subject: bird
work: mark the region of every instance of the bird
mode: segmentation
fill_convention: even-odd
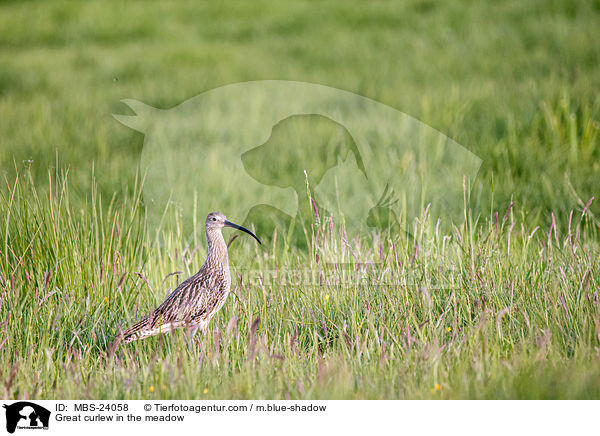
[[[224,304],[230,291],[231,279],[229,266],[228,249],[221,231],[222,227],[231,227],[242,231],[252,236],[261,245],[259,238],[249,230],[241,226],[228,221],[223,213],[217,212],[212,212],[207,215],[205,225],[206,237],[208,245],[208,254],[206,260],[197,273],[193,275],[180,284],[157,308],[138,322],[117,336],[116,343],[120,341],[124,344],[143,339],[156,335],[170,332],[179,328],[189,328],[191,342],[198,329],[205,332],[211,319],[221,308]]]

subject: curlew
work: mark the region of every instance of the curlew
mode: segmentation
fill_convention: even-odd
[[[205,331],[211,319],[222,307],[230,291],[231,279],[229,267],[228,250],[221,231],[222,227],[231,227],[246,232],[261,243],[255,234],[243,227],[228,221],[223,213],[213,212],[207,216],[205,224],[206,236],[208,244],[208,254],[206,260],[198,272],[183,282],[171,293],[167,296],[162,304],[140,321],[122,333],[116,340],[127,343],[184,327],[190,330],[190,340],[198,329]]]

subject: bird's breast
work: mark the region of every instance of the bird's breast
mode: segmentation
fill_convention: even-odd
[[[231,285],[231,277],[230,270],[228,265],[225,265],[223,275],[224,275],[224,279],[226,292],[229,292]]]

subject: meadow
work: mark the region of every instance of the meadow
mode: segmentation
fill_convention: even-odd
[[[486,6],[477,2],[330,2],[198,4],[194,2],[5,2],[0,2],[0,160],[4,182],[0,192],[0,386],[6,398],[389,398],[393,399],[454,398],[600,398],[600,210],[598,204],[600,77],[600,4],[596,1],[505,1]],[[109,345],[118,330],[161,302],[168,290],[199,268],[206,254],[203,244],[182,234],[181,216],[174,212],[158,229],[149,225],[139,165],[144,136],[118,123],[110,114],[129,111],[119,100],[133,97],[165,110],[206,90],[226,84],[256,79],[285,79],[319,83],[357,93],[397,108],[455,140],[484,160],[476,179],[465,187],[460,219],[441,229],[424,208],[405,233],[390,229],[345,240],[343,223],[313,208],[305,178],[289,181],[302,196],[303,212],[295,224],[295,237],[282,244],[276,235],[266,235],[263,247],[243,237],[232,243],[233,291],[223,309],[212,321],[210,333],[189,348],[183,333],[154,338],[114,350]],[[322,164],[316,155],[273,156],[271,170],[281,168],[282,179],[294,168],[318,169]],[[372,264],[351,263],[358,255],[378,259]],[[324,142],[330,134],[308,126]],[[224,213],[235,199],[223,197]]]

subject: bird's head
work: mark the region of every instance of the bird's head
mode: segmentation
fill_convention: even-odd
[[[224,227],[229,227],[237,229],[242,231],[252,236],[260,245],[261,242],[256,235],[247,229],[243,227],[231,222],[227,220],[224,214],[220,212],[212,212],[207,216],[205,225],[207,232],[212,229],[220,229]]]

